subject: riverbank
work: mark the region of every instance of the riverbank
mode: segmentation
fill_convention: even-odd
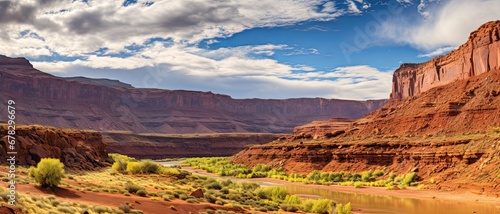
[[[449,191],[445,192],[441,191],[424,189],[420,190],[414,187],[408,187],[407,189],[395,190],[387,190],[382,187],[369,187],[355,188],[351,186],[325,185],[307,184],[286,181],[270,178],[263,178],[241,179],[230,177],[233,179],[243,181],[250,181],[264,183],[267,185],[282,185],[302,187],[324,189],[334,191],[353,193],[376,195],[418,199],[439,200],[443,200],[456,201],[470,203],[485,203],[490,204],[496,207],[500,214],[500,198],[484,195],[480,195],[465,191]],[[221,176],[191,167],[183,166],[182,169],[196,174],[221,178],[231,178],[226,176]]]

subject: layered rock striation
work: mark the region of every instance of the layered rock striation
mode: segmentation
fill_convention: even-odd
[[[254,144],[263,144],[274,140],[280,136],[276,134],[256,133],[227,133],[219,134],[220,133],[211,134],[139,134],[119,132],[104,132],[103,138],[107,146],[107,151],[111,153],[118,153],[141,159],[157,159],[183,157],[196,157],[219,156],[230,156],[235,154],[242,150],[245,145]]]
[[[434,87],[446,85],[456,80],[466,79],[493,70],[500,70],[500,21],[493,21],[485,24],[475,31],[470,34],[468,41],[457,49],[448,54],[434,58],[431,60],[421,64],[402,64],[401,67],[394,72],[391,99],[402,99],[415,96]]]
[[[233,99],[226,95],[215,94],[210,92],[203,92],[176,90],[142,89],[134,88],[129,85],[109,80],[98,80],[83,78],[60,78],[38,71],[24,58],[16,58],[0,57],[0,103],[5,103],[10,99],[14,100],[18,109],[16,116],[18,122],[24,124],[37,124],[61,127],[98,130],[102,131],[113,130],[126,130],[139,133],[221,133],[244,132],[273,133],[291,133],[295,126],[315,120],[322,120],[334,117],[358,118],[384,105],[387,100],[354,101],[317,98],[306,98],[279,100],[253,99]],[[0,115],[0,120],[6,121],[5,115]],[[0,104],[0,111],[4,111],[6,107]]]
[[[34,126],[16,126],[15,138],[16,164],[27,166],[35,165],[43,158],[59,158],[66,168],[82,170],[90,170],[111,165],[111,161],[107,155],[106,146],[103,141],[101,133],[93,131],[72,130],[68,129],[61,129],[50,127]],[[1,163],[5,163],[9,155],[6,152],[11,151],[8,146],[7,125],[0,123],[0,157]]]

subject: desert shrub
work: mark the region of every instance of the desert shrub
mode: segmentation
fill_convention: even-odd
[[[283,187],[275,186],[271,187],[269,187],[259,188],[257,191],[257,196],[262,199],[269,199],[273,201],[281,201],[285,199],[285,198],[288,194],[287,190]]]
[[[406,189],[406,185],[403,183],[402,183],[398,185],[398,188],[401,189]]]
[[[286,195],[286,196],[283,202],[284,204],[297,205],[301,204],[302,202],[300,198],[298,196],[294,195]]]
[[[394,185],[391,183],[389,183],[385,185],[385,189],[388,190],[393,190],[394,189]]]
[[[337,214],[352,214],[351,210],[351,206],[350,203],[348,203],[344,205],[340,204],[337,204],[336,209],[337,210]]]
[[[57,207],[60,203],[60,201],[56,200],[51,200],[51,202],[52,206]]]
[[[159,173],[163,174],[172,175],[177,175],[181,174],[181,172],[178,168],[174,167],[161,167],[160,165],[159,172]]]
[[[389,179],[393,181],[395,180],[396,176],[392,171],[390,174],[389,172]]]
[[[429,181],[430,184],[435,184],[435,181],[432,177]]]
[[[38,163],[36,168],[34,167],[30,167],[28,174],[31,177],[43,187],[55,187],[59,185],[64,175],[64,164],[61,163],[59,159],[51,158],[42,158],[40,162]]]
[[[425,185],[423,184],[421,184],[417,186],[417,190],[418,189],[420,190],[425,189]]]
[[[179,199],[184,200],[185,200],[189,197],[187,195],[183,193],[184,194],[180,194],[179,197]]]
[[[147,196],[147,194],[146,190],[142,189],[140,191],[139,189],[136,193],[138,196],[145,197]]]
[[[60,207],[58,207],[58,211],[64,213],[75,213],[77,210],[75,208],[62,206]]]
[[[316,213],[333,213],[333,211],[335,208],[335,202],[329,199],[317,199],[311,209],[311,212]]]
[[[215,204],[220,205],[224,205],[227,203],[223,200],[217,200],[215,203]]]
[[[130,213],[132,209],[128,204],[120,204],[118,208],[124,212],[125,213]]]
[[[207,202],[212,203],[216,203],[217,199],[214,195],[209,194],[205,194],[204,196],[207,201]]]
[[[141,173],[146,174],[157,174],[162,166],[149,160],[145,160],[140,162],[141,164]]]
[[[295,212],[299,210],[300,209],[296,206],[298,205],[292,204],[281,204],[280,207],[282,209],[285,211],[290,212]]]
[[[97,213],[111,213],[112,211],[113,210],[109,208],[104,206],[96,205],[98,206],[94,206],[92,210]]]
[[[41,208],[46,208],[46,206],[42,201],[38,201],[34,204],[37,206]]]
[[[359,188],[363,187],[363,183],[361,182],[354,182],[354,186],[353,184],[354,188]]]
[[[127,171],[127,166],[129,162],[134,162],[137,160],[128,156],[114,153],[112,153],[108,155],[108,156],[113,159],[114,162],[112,166],[112,169],[121,173],[126,173]]]
[[[402,183],[406,185],[408,185],[415,181],[416,177],[416,173],[414,172],[406,174],[402,180]]]
[[[128,181],[125,185],[125,190],[126,190],[130,193],[135,193],[139,191],[140,190],[144,190],[144,187],[142,187],[133,183],[130,181]]]
[[[196,199],[192,198],[188,198],[186,201],[186,202],[191,203],[196,203],[199,201]]]
[[[267,172],[271,170],[272,169],[268,166],[264,164],[261,164],[257,165],[254,167],[252,169],[253,172]]]
[[[384,176],[384,171],[382,170],[376,169],[378,170],[376,170],[373,172],[373,176],[378,177],[382,176],[383,174]]]
[[[373,171],[369,170],[370,171],[365,171],[361,173],[361,179],[363,182],[367,182],[372,181],[372,177]]]
[[[130,173],[131,174],[138,174],[142,173],[142,164],[139,162],[128,162],[126,166],[126,172]]]
[[[204,185],[206,187],[204,188],[210,189],[221,190],[222,188],[222,186],[216,181],[214,180]]]
[[[133,214],[143,214],[145,213],[141,210],[139,210],[133,209],[133,211],[132,209],[130,213]]]
[[[174,198],[174,196],[169,194],[165,194],[162,196],[163,200],[168,201],[169,201]]]
[[[224,194],[229,194],[229,189],[226,187],[223,188],[219,191]]]

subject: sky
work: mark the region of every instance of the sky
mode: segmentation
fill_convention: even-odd
[[[485,22],[500,19],[500,0],[341,0],[337,1],[317,0],[97,0],[32,0],[6,1],[0,0],[0,54],[12,57],[26,57],[37,69],[61,77],[83,76],[94,78],[116,79],[139,88],[152,88],[206,91],[229,95],[234,98],[255,98],[278,99],[308,97],[317,97],[359,100],[388,98],[391,90],[392,73],[402,63],[420,63],[455,49],[466,41],[470,33]]]

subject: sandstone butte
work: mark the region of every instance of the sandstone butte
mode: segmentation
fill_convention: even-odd
[[[492,21],[485,24],[471,34],[467,42],[452,52],[420,64],[403,64],[394,72],[391,98],[385,106],[355,121],[333,119],[329,121],[318,121],[295,128],[294,133],[263,145],[246,146],[244,150],[232,157],[233,162],[253,166],[260,163],[268,164],[275,167],[282,167],[289,172],[307,173],[313,170],[334,171],[346,170],[356,172],[367,170],[383,169],[387,172],[404,173],[416,171],[421,182],[426,183],[432,178],[436,180],[436,184],[427,187],[443,190],[463,190],[495,196],[500,192],[500,38],[500,21]]]

